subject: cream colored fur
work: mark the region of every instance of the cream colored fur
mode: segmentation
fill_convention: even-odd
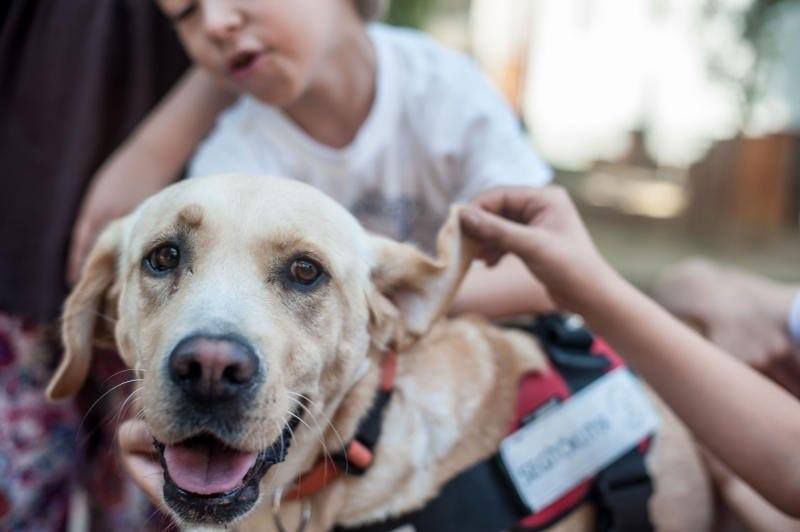
[[[542,349],[528,334],[496,327],[477,316],[440,320],[471,258],[469,243],[461,238],[454,215],[440,234],[436,261],[409,246],[367,234],[350,214],[320,192],[290,180],[229,175],[195,179],[172,186],[144,203],[135,213],[113,224],[102,236],[65,308],[63,330],[66,355],[47,393],[56,398],[75,393],[88,372],[93,339],[104,331],[98,314],[117,321],[113,333],[123,359],[143,377],[138,403],[155,438],[171,444],[190,436],[172,426],[171,389],[163,370],[165,358],[179,341],[201,326],[209,330],[233,327],[253,344],[269,372],[238,438],[228,443],[243,450],[258,451],[274,442],[300,399],[308,402],[286,461],[273,467],[261,482],[262,500],[236,527],[241,530],[272,530],[269,498],[276,489],[289,486],[297,476],[310,469],[326,448],[334,452],[351,437],[377,389],[380,357],[387,348],[401,349],[396,390],[385,415],[384,427],[373,465],[365,476],[341,479],[310,499],[314,530],[326,530],[335,524],[355,524],[396,515],[420,507],[457,473],[496,451],[510,423],[519,379],[526,372],[544,367]],[[712,520],[710,486],[691,436],[658,400],[664,424],[648,461],[657,490],[649,505],[653,521],[660,530],[697,531],[709,529]],[[330,272],[330,281],[320,290],[304,295],[283,287],[275,275],[297,253],[310,254]],[[143,272],[142,260],[153,247],[168,239],[181,240],[187,266],[174,276],[156,279]],[[593,530],[593,510],[588,505],[557,525],[554,530]],[[299,503],[281,505],[281,519],[290,526],[298,520]]]

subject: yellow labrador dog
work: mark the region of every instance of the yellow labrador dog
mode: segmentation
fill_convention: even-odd
[[[89,370],[92,345],[100,337],[112,337],[125,362],[142,377],[138,401],[165,469],[164,502],[182,526],[271,530],[275,510],[283,523],[297,523],[302,505],[311,509],[310,531],[379,521],[420,507],[457,473],[496,452],[512,420],[518,381],[523,374],[544,367],[545,359],[535,339],[526,333],[499,328],[478,317],[441,319],[471,259],[468,243],[461,239],[456,218],[452,215],[438,237],[438,256],[435,261],[411,246],[368,234],[346,210],[314,188],[287,179],[227,175],[193,179],[172,186],[143,203],[134,213],[113,223],[100,237],[65,308],[62,333],[67,352],[47,392],[55,399],[71,395],[80,387]],[[648,504],[652,522],[660,530],[702,531],[711,525],[710,486],[690,437],[669,412],[660,407],[663,424],[647,462],[656,489]],[[311,469],[327,449],[336,449],[351,439],[379,389],[381,357],[390,349],[399,350],[395,390],[383,418],[383,430],[367,474],[343,476],[302,502],[287,502],[273,510],[272,497]],[[551,529],[589,531],[594,529],[593,508],[587,503]]]

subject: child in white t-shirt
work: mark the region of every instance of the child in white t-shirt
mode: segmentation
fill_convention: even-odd
[[[402,241],[412,240],[430,251],[437,231],[453,202],[467,202],[482,190],[503,185],[545,185],[550,179],[550,171],[533,152],[515,117],[479,71],[466,57],[444,48],[418,32],[377,24],[368,26],[367,34],[375,51],[376,74],[375,93],[369,114],[348,146],[337,149],[315,139],[280,109],[265,103],[253,95],[246,94],[220,118],[208,139],[201,145],[190,164],[189,175],[194,176],[231,171],[287,175],[316,186],[350,209],[367,228]]]
[[[435,43],[419,32],[366,23],[366,19],[380,10],[381,0],[157,0],[160,7],[172,21],[186,49],[198,67],[100,173],[95,180],[73,234],[72,275],[100,226],[111,217],[122,214],[174,179],[191,154],[189,176],[226,172],[284,175],[316,186],[350,209],[368,229],[399,240],[413,241],[429,251],[452,202],[467,202],[484,190],[507,185],[546,185],[552,173],[532,149],[511,110],[470,60]],[[530,308],[531,298],[541,301],[542,310],[550,304],[545,293],[518,262],[507,262],[491,272],[484,269],[471,272],[453,306],[456,311],[471,310],[497,317]],[[211,133],[199,143],[227,101],[222,85],[239,95],[235,104],[220,115]]]

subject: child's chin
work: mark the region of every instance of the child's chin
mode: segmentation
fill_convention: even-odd
[[[298,101],[305,92],[299,83],[295,83],[283,77],[279,79],[275,77],[259,76],[254,76],[250,79],[244,80],[235,84],[239,92],[243,92],[249,94],[258,100],[268,105],[280,108],[286,108]]]

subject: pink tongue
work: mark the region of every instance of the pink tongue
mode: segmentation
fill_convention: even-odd
[[[238,451],[225,447],[221,443],[204,440],[165,447],[164,454],[167,469],[172,480],[177,486],[188,492],[201,495],[207,495],[228,492],[240,486],[249,469],[256,463],[257,453],[247,453]]]

